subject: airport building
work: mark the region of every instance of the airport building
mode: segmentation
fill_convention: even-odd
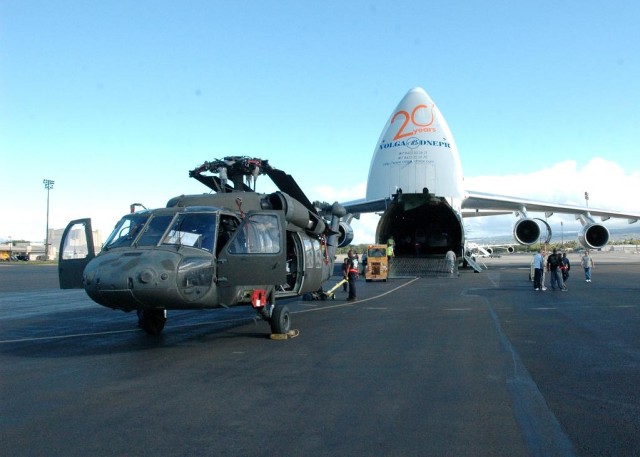
[[[46,260],[45,253],[45,242],[18,242],[8,241],[0,244],[0,261],[21,260]],[[60,248],[60,242],[65,229],[49,229],[49,251],[48,260],[57,260]],[[94,245],[96,253],[100,251],[103,243],[101,230],[94,230],[93,235]]]

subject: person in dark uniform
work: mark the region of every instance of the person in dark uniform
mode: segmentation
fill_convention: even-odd
[[[348,281],[349,260],[349,258],[345,257],[342,267],[343,279],[347,281]],[[343,291],[347,293],[348,288],[348,284],[346,281],[343,285]]]
[[[357,265],[354,261],[355,256],[353,250],[349,250],[348,253],[347,262],[348,278],[349,292],[347,300],[352,301],[357,299],[356,294],[356,281],[358,274]]]

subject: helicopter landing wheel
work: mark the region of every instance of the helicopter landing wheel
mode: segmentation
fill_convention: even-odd
[[[270,318],[270,322],[271,330],[273,334],[286,334],[290,331],[291,325],[290,315],[288,307],[284,306],[276,305],[273,310]]]
[[[167,319],[165,309],[138,309],[138,326],[144,330],[148,335],[158,335],[162,333]]]

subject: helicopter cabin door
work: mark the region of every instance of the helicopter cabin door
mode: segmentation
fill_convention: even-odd
[[[91,219],[78,219],[70,222],[64,230],[60,246],[58,267],[60,288],[64,289],[83,288],[82,280],[82,276],[84,269],[91,259],[95,258],[95,251],[92,232]]]
[[[286,223],[283,212],[258,211],[248,213],[235,231],[232,237],[220,253],[217,262],[217,283],[220,300],[222,304],[231,305],[237,301],[237,287],[247,286],[264,287],[275,286],[286,282],[287,273],[286,252]]]

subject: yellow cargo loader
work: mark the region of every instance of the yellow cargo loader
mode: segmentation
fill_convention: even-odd
[[[367,252],[366,264],[363,271],[366,281],[374,281],[378,280],[387,281],[388,276],[389,264],[387,254],[387,245],[368,245]]]

